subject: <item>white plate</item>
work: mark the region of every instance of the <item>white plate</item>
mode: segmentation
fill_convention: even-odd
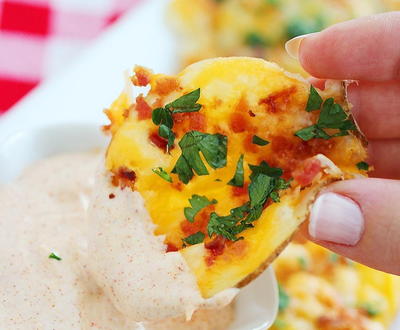
[[[176,71],[176,62],[174,41],[164,22],[166,1],[152,0],[144,3],[126,16],[112,28],[61,75],[43,84],[4,116],[0,118],[0,183],[8,182],[18,176],[22,169],[35,160],[61,152],[85,150],[106,144],[106,139],[102,136],[98,127],[106,121],[102,109],[109,105],[123,88],[123,72],[136,64],[148,66],[156,72],[171,73]],[[261,276],[242,290],[238,297],[235,323],[231,326],[230,330],[259,330],[268,328],[276,317],[278,306],[278,294],[276,280],[272,269],[267,269]]]

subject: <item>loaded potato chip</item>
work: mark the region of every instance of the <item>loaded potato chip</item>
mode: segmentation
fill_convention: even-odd
[[[113,135],[106,154],[105,169],[107,180],[104,184],[92,224],[94,244],[106,244],[113,233],[112,227],[120,224],[117,216],[107,222],[102,214],[113,207],[122,208],[124,203],[131,206],[125,222],[127,236],[121,237],[121,244],[112,247],[116,255],[110,254],[110,258],[116,258],[112,271],[101,267],[101,259],[95,262],[100,279],[120,270],[129,273],[126,263],[139,267],[130,256],[130,250],[143,233],[132,230],[140,221],[152,224],[145,230],[153,235],[146,246],[140,245],[144,253],[154,246],[158,249],[157,263],[170,262],[179,264],[181,271],[191,275],[203,299],[218,297],[231,288],[238,288],[250,282],[270,264],[288,243],[301,224],[308,219],[309,209],[316,195],[329,182],[367,175],[359,166],[366,158],[365,143],[349,113],[343,86],[340,82],[328,82],[325,90],[317,90],[299,76],[285,72],[275,64],[259,59],[239,57],[210,59],[193,64],[176,76],[154,74],[148,69],[137,67],[131,80],[137,88],[147,86],[148,92],[144,95],[140,93],[132,103],[125,91],[106,113],[112,122],[104,129]],[[145,210],[140,212],[132,204],[142,204]],[[167,271],[163,277],[178,276]],[[115,292],[119,284],[108,289]]]

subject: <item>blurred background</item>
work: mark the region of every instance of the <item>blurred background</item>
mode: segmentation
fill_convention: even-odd
[[[284,50],[285,41],[296,36],[321,30],[335,23],[366,15],[400,9],[400,0],[171,0],[164,14],[166,23],[165,27],[173,32],[177,40],[176,69],[208,57],[244,55],[260,57],[277,62],[289,70],[307,76],[298,63],[287,56]],[[400,296],[400,282],[399,278],[362,266],[297,237],[275,262],[275,268],[280,286],[280,312],[273,329],[294,330],[323,329],[332,330],[375,330],[388,329],[396,317]],[[50,78],[55,79],[80,57],[79,55],[87,49],[127,12],[135,11],[145,0],[0,0],[0,114],[13,111],[12,107],[40,83]],[[142,42],[134,47],[147,47]],[[148,43],[155,43],[159,40],[150,39]],[[125,40],[131,44],[136,40]]]

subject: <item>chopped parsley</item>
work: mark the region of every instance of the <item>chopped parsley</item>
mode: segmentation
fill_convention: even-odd
[[[290,298],[284,289],[280,284],[278,284],[279,296],[279,311],[281,312],[285,310],[289,305],[290,301]]]
[[[205,238],[205,234],[200,231],[187,237],[183,239],[182,239],[184,243],[191,245],[193,245],[198,244],[203,242]]]
[[[279,201],[279,190],[286,189],[290,186],[290,182],[286,181],[279,176],[284,172],[280,169],[271,167],[264,161],[259,166],[249,165],[253,172],[250,177],[249,194],[249,201],[240,206],[230,210],[230,214],[225,216],[220,216],[215,212],[211,213],[207,229],[210,239],[214,234],[222,236],[229,240],[234,241],[242,239],[244,237],[238,237],[239,234],[248,228],[253,227],[253,223],[260,218],[265,204],[270,197],[274,201]]]
[[[278,7],[280,4],[280,0],[265,0],[265,2],[269,5],[276,7]]]
[[[323,100],[322,98],[314,87],[311,84],[310,93],[306,107],[306,111],[310,112],[311,111],[318,110],[320,109],[323,102]]]
[[[209,165],[214,169],[221,168],[226,166],[227,146],[227,137],[220,134],[213,134],[203,133],[196,131],[190,131],[185,134],[179,143],[182,153],[177,162],[172,172],[178,174],[179,179],[186,184],[191,180],[195,173],[200,176],[203,175],[208,175],[209,173],[200,156],[200,151]]]
[[[370,317],[374,317],[380,314],[381,312],[381,311],[377,305],[376,303],[366,302],[359,304],[359,308],[365,311]]]
[[[210,239],[214,234],[222,236],[232,241],[236,241],[242,239],[235,236],[247,228],[252,227],[252,225],[244,222],[237,223],[242,219],[235,216],[231,214],[227,216],[219,216],[216,212],[211,213],[209,222],[207,228]]]
[[[244,155],[242,154],[239,159],[237,163],[235,174],[233,178],[228,182],[228,185],[236,186],[238,187],[242,187],[244,184],[244,170],[243,163]]]
[[[252,143],[260,146],[264,146],[269,144],[270,142],[259,137],[260,136],[254,135],[252,139]]]
[[[297,259],[301,269],[303,270],[307,270],[308,269],[308,265],[307,260],[303,257],[298,257],[298,259]]]
[[[335,263],[339,261],[339,257],[340,258],[338,254],[334,253],[330,253],[328,258],[330,262]]]
[[[356,164],[356,165],[359,170],[361,170],[368,171],[369,169],[369,164],[363,161],[360,162]]]
[[[260,47],[266,47],[268,44],[264,37],[262,35],[256,32],[249,32],[245,37],[245,44],[251,47],[255,47],[253,48]]]
[[[296,18],[291,21],[287,26],[286,30],[288,39],[290,39],[301,35],[308,34],[313,32],[317,32],[323,29],[325,24],[324,23],[324,19],[320,16],[312,20],[308,20],[303,18]]]
[[[52,252],[48,257],[48,258],[53,259],[60,261],[63,259],[57,255],[56,254]]]
[[[200,88],[197,89],[189,93],[184,95],[172,102],[166,105],[165,108],[171,111],[172,111],[173,114],[178,113],[198,112],[201,109],[202,105],[197,103],[197,102],[200,97]]]
[[[255,176],[254,180],[250,183],[249,188],[250,207],[253,208],[258,205],[264,204],[267,198],[272,191],[274,187],[273,182],[274,178],[260,173]]]
[[[250,177],[251,181],[255,176],[259,174],[264,174],[276,178],[282,176],[283,172],[282,169],[278,168],[270,167],[268,163],[264,161],[263,161],[258,165],[249,165],[250,170],[251,168],[252,173]]]
[[[288,325],[287,322],[282,319],[278,318],[277,318],[274,323],[273,326],[278,329],[281,330],[286,329]]]
[[[172,130],[173,126],[173,114],[180,113],[197,112],[203,107],[199,104],[197,102],[200,96],[200,88],[182,96],[170,103],[169,103],[162,108],[157,108],[153,110],[152,115],[152,120],[155,125],[159,126],[159,136],[167,140],[168,142],[167,147],[167,151],[173,146],[175,139],[175,135]]]
[[[218,202],[214,199],[210,201],[207,197],[203,196],[201,196],[194,194],[189,200],[189,204],[190,202],[191,207],[185,207],[184,210],[184,214],[186,218],[189,222],[194,222],[194,217],[204,208],[210,205],[215,204]]]
[[[356,130],[356,127],[352,119],[351,120],[340,105],[334,102],[334,98],[329,98],[322,103],[318,97],[319,95],[315,88],[311,86],[310,93],[306,108],[306,111],[311,111],[318,110],[322,107],[319,118],[316,124],[310,126],[297,131],[294,135],[306,141],[316,138],[329,139],[333,137],[344,136],[349,134],[348,130]],[[324,129],[336,129],[340,131],[330,136]],[[314,109],[318,103],[320,107],[316,109]]]
[[[152,171],[160,177],[166,181],[172,183],[172,179],[170,175],[161,167],[157,167],[159,168],[153,168]]]

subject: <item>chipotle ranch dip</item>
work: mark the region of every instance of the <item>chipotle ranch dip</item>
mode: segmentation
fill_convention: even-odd
[[[166,254],[162,237],[153,236],[153,225],[144,207],[140,195],[127,189],[121,190],[111,186],[107,177],[98,169],[103,159],[97,153],[78,153],[56,156],[40,161],[29,168],[13,183],[0,187],[0,249],[1,253],[0,284],[0,324],[2,329],[205,329],[226,329],[233,318],[232,300],[237,293],[237,289],[227,290],[209,300],[201,298],[195,279],[179,252]]]

